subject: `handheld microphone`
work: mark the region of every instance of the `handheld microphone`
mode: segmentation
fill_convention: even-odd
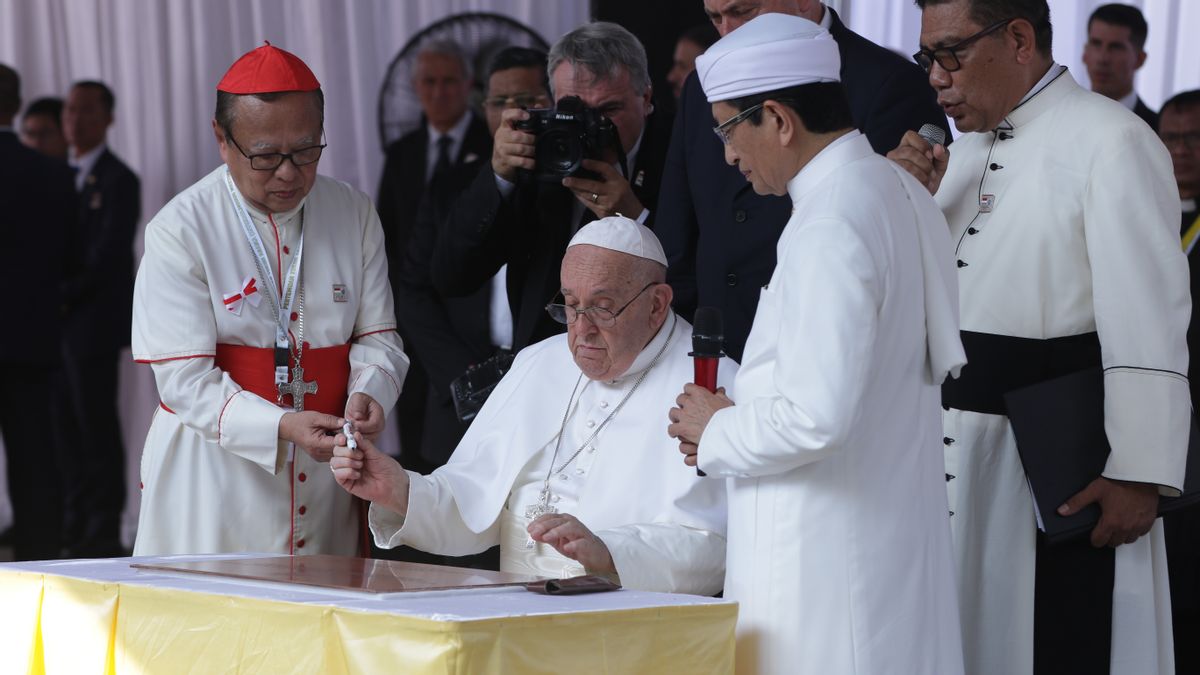
[[[717,391],[717,377],[719,361],[725,355],[722,350],[723,336],[723,321],[720,309],[713,307],[700,307],[695,311],[692,336],[693,351],[688,354],[694,358],[694,383],[713,393]],[[704,472],[697,468],[697,475],[706,476]]]
[[[935,124],[927,123],[922,126],[917,133],[921,137],[927,141],[931,146],[944,145],[946,138],[945,130]]]

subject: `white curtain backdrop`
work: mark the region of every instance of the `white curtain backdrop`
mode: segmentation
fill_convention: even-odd
[[[437,20],[459,12],[484,11],[507,15],[537,30],[549,43],[588,18],[589,0],[0,0],[0,60],[22,74],[24,100],[65,93],[71,82],[85,78],[106,81],[117,95],[116,121],[109,135],[110,147],[142,177],[143,221],[150,219],[172,196],[215,167],[219,160],[210,127],[216,82],[236,57],[267,40],[304,58],[325,89],[327,148],[321,162],[321,172],[347,182],[372,195],[383,163],[377,133],[376,100],[387,66],[411,36]],[[1200,43],[1188,40],[1200,32],[1200,4],[1197,0],[1135,0],[1150,22],[1149,58],[1138,79],[1138,90],[1149,105],[1156,108],[1173,93],[1200,86]],[[920,32],[920,13],[910,0],[835,0],[830,2],[854,30],[905,55],[916,51]],[[125,518],[126,541],[130,544],[139,504],[137,472],[141,448],[157,398],[149,367],[122,363],[120,407],[129,460],[130,497]],[[1085,83],[1087,75],[1080,60],[1087,16],[1102,0],[1050,0],[1055,28],[1055,57]],[[0,529],[10,520],[0,461]],[[4,329],[15,329],[11,318]]]

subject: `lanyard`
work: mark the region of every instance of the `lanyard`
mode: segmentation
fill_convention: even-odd
[[[275,366],[275,383],[288,383],[287,351],[289,347],[287,327],[293,304],[297,295],[304,244],[303,219],[301,222],[300,235],[296,254],[286,274],[282,297],[270,266],[265,247],[244,203],[233,182],[228,168],[226,168],[224,179],[241,226],[256,261],[256,266],[264,284],[270,290],[264,293],[271,305],[275,318],[275,350],[277,356]],[[278,357],[282,349],[282,365]]]
[[[1188,228],[1185,232],[1182,238],[1182,244],[1185,254],[1189,255],[1200,237],[1200,216],[1198,216]]]

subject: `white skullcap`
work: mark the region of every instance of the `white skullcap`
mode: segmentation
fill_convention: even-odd
[[[758,16],[725,36],[696,58],[695,67],[709,103],[729,100],[809,83],[840,81],[840,57],[837,44],[829,33],[818,25],[801,17],[776,13],[766,13]]]
[[[586,244],[635,256],[653,261],[667,267],[666,256],[658,239],[650,229],[629,218],[619,215],[596,220],[581,228],[570,241],[568,248],[578,245]]]

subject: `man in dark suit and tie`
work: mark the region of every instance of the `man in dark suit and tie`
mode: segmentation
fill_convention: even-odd
[[[66,481],[66,544],[69,557],[106,557],[124,554],[120,541],[120,517],[125,501],[125,454],[117,413],[117,367],[121,350],[130,344],[134,274],[133,242],[140,217],[140,184],[136,175],[106,146],[107,131],[113,120],[115,99],[110,89],[99,81],[81,81],[70,89],[63,112],[63,131],[70,148],[68,161],[75,170],[75,185],[79,198],[80,227],[77,239],[69,244],[78,248],[83,264],[71,272],[66,284],[66,319],[64,325],[64,382],[58,393],[63,409],[63,470]]]
[[[586,221],[619,213],[647,225],[653,222],[667,131],[656,127],[644,47],[629,31],[613,23],[591,22],[565,34],[550,50],[548,68],[552,93],[558,102],[571,95],[612,122],[617,137],[598,159],[582,159],[582,169],[594,174],[591,178],[577,175],[549,180],[535,178],[537,136],[513,127],[531,116],[524,109],[505,110],[495,136],[491,165],[483,168],[455,206],[447,226],[438,239],[431,270],[434,287],[445,296],[468,295],[483,286],[506,264],[507,294],[514,321],[512,348],[517,350],[563,331],[564,326],[552,320],[543,308],[558,294],[561,259],[572,235]]]
[[[504,270],[475,292],[461,297],[444,297],[433,288],[429,265],[440,231],[445,227],[454,203],[488,161],[492,151],[491,135],[499,126],[501,113],[508,108],[543,108],[550,104],[545,52],[522,47],[510,47],[498,53],[490,66],[484,103],[489,133],[470,150],[474,160],[455,165],[444,184],[429,192],[422,203],[404,258],[394,270],[397,322],[404,327],[408,341],[429,379],[420,459],[429,471],[445,463],[468,426],[458,418],[451,394],[451,382],[465,373],[466,369],[512,347],[512,320],[506,294]]]
[[[1148,25],[1141,11],[1135,6],[1116,3],[1099,6],[1089,17],[1083,60],[1087,69],[1092,90],[1123,104],[1153,128],[1157,129],[1159,116],[1141,100],[1134,89],[1135,72],[1145,63],[1147,56],[1144,48],[1148,33]]]
[[[490,152],[491,140],[484,122],[467,108],[472,79],[470,63],[459,45],[449,41],[436,41],[422,46],[416,56],[413,71],[413,87],[422,108],[422,125],[389,145],[380,185],[377,206],[385,237],[385,247],[398,317],[412,310],[400,306],[399,273],[423,202],[430,200],[442,203],[453,196],[454,175],[466,166],[478,167]],[[421,349],[408,322],[400,318],[398,325],[411,364],[397,408],[403,457],[406,466],[425,471],[434,468],[424,464],[419,452],[424,442],[427,399],[430,380],[419,353]]]
[[[791,212],[788,198],[756,195],[738,169],[725,163],[723,145],[713,133],[712,112],[695,75],[685,83],[664,172],[659,218],[654,226],[669,259],[668,280],[675,291],[675,309],[689,319],[697,306],[717,306],[724,314],[725,350],[739,361],[757,306],[760,288],[768,282],[776,263],[775,245]],[[703,0],[707,15],[722,37],[761,13],[775,12],[802,16],[826,28],[837,43],[841,62],[841,74],[855,126],[865,134],[876,152],[882,154],[894,148],[903,134],[931,122],[949,133],[945,117],[920,67],[848,30],[836,13],[817,0]]]
[[[59,342],[61,331],[61,287],[68,258],[65,245],[77,226],[76,197],[68,167],[21,144],[11,124],[20,104],[18,73],[0,64],[0,205],[0,285],[11,298],[7,304],[10,319],[5,331],[0,331],[0,433],[4,442],[7,465],[8,492],[14,515],[12,540],[16,560],[58,558],[62,545],[62,495],[53,434],[52,385],[62,357]]]
[[[1158,129],[1160,137],[1170,152],[1181,201],[1181,234],[1191,273],[1192,321],[1188,331],[1189,365],[1188,378],[1192,393],[1193,411],[1200,402],[1200,271],[1200,209],[1196,201],[1200,198],[1200,90],[1192,90],[1175,95],[1163,105]],[[1200,634],[1200,506],[1193,506],[1163,517],[1170,582],[1177,672],[1200,672],[1200,646],[1194,638]]]

